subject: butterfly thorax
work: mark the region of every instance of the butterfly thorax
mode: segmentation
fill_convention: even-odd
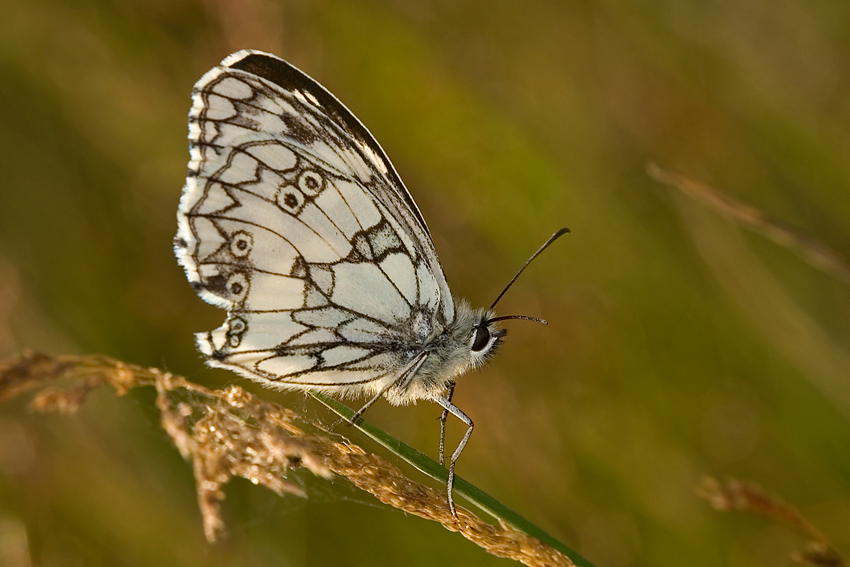
[[[387,391],[386,399],[395,405],[403,405],[419,399],[429,399],[440,394],[462,374],[484,364],[494,355],[506,332],[487,322],[494,315],[488,309],[472,309],[466,301],[455,301],[455,319],[448,324],[432,327],[428,325],[417,326],[420,330],[426,327],[432,328],[432,332],[406,348],[408,359],[412,362],[421,356],[425,357],[424,361],[415,373],[409,380],[403,381]],[[475,341],[482,329],[486,329],[487,341],[483,345],[475,345]],[[414,327],[416,322],[413,318]]]

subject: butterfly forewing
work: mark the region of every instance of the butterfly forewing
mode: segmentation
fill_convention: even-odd
[[[206,300],[229,310],[224,326],[198,336],[199,347],[216,364],[280,386],[313,386],[353,393],[350,387],[359,384],[375,392],[405,368],[417,353],[413,347],[454,321],[454,306],[424,220],[377,142],[343,105],[306,75],[272,55],[240,51],[206,74],[195,86],[189,129],[191,161],[178,215],[177,255],[196,291]]]

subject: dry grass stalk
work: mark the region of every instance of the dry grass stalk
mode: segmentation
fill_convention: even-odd
[[[733,479],[722,482],[714,478],[706,478],[698,489],[698,494],[707,501],[716,509],[724,511],[743,511],[768,517],[788,525],[801,533],[807,540],[804,550],[794,555],[793,560],[818,567],[844,567],[848,564],[831,546],[826,536],[796,509],[784,502],[776,496],[767,494],[756,484]]]
[[[655,164],[648,164],[647,170],[650,177],[659,182],[678,188],[684,193],[699,200],[733,222],[759,233],[796,253],[807,263],[850,285],[850,263],[842,256],[819,241],[785,225],[779,221],[771,218],[762,211],[734,199],[711,186],[695,180],[685,175],[664,170]]]
[[[305,496],[301,487],[287,479],[288,470],[303,468],[327,480],[338,474],[385,503],[411,514],[440,522],[449,530],[456,531],[494,555],[511,558],[530,566],[574,565],[567,557],[537,539],[504,525],[498,526],[486,523],[470,512],[459,508],[457,520],[451,515],[443,492],[434,490],[404,476],[400,470],[381,457],[367,453],[355,444],[335,441],[325,428],[284,407],[263,401],[237,386],[214,391],[155,368],[144,368],[101,356],[50,356],[30,351],[0,363],[0,401],[31,389],[42,388],[30,405],[36,410],[74,412],[92,390],[103,385],[114,387],[119,396],[138,386],[155,386],[162,424],[180,452],[193,466],[206,538],[213,542],[225,533],[220,507],[224,495],[223,486],[233,477],[241,477],[268,488],[278,494],[289,493]],[[60,388],[48,384],[61,379],[71,379],[70,385]]]

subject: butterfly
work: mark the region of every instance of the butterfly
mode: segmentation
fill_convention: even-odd
[[[539,319],[523,316],[495,317],[493,309],[504,291],[489,309],[474,309],[451,295],[424,218],[379,144],[359,120],[325,88],[283,59],[260,51],[245,50],[229,55],[194,85],[189,121],[190,165],[180,201],[174,251],[192,286],[203,300],[227,310],[225,324],[212,331],[196,334],[196,343],[209,365],[230,370],[271,388],[313,390],[342,397],[367,396],[368,400],[352,419],[352,424],[381,396],[396,406],[428,399],[442,406],[439,460],[443,465],[446,416],[452,414],[468,426],[465,434],[449,460],[448,504],[456,517],[452,492],[455,464],[472,434],[473,421],[451,402],[457,376],[491,359],[506,334],[496,323],[509,318]],[[531,257],[506,288],[505,292],[529,262],[567,229],[560,230]]]

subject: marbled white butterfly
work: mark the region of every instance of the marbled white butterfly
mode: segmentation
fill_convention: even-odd
[[[309,76],[273,55],[245,49],[231,55],[202,77],[194,87],[189,122],[190,161],[179,208],[175,253],[194,289],[203,299],[228,311],[226,322],[216,330],[196,334],[197,345],[212,366],[226,368],[273,388],[315,390],[342,396],[370,396],[352,423],[381,395],[396,406],[426,399],[442,405],[440,455],[442,464],[446,416],[451,413],[469,427],[449,461],[448,500],[453,515],[452,487],[455,464],[472,433],[473,423],[451,400],[457,376],[491,358],[506,333],[495,324],[502,319],[527,317],[495,317],[491,309],[474,309],[452,298],[422,214],[376,140],[343,104]],[[557,232],[537,253],[564,232]]]

